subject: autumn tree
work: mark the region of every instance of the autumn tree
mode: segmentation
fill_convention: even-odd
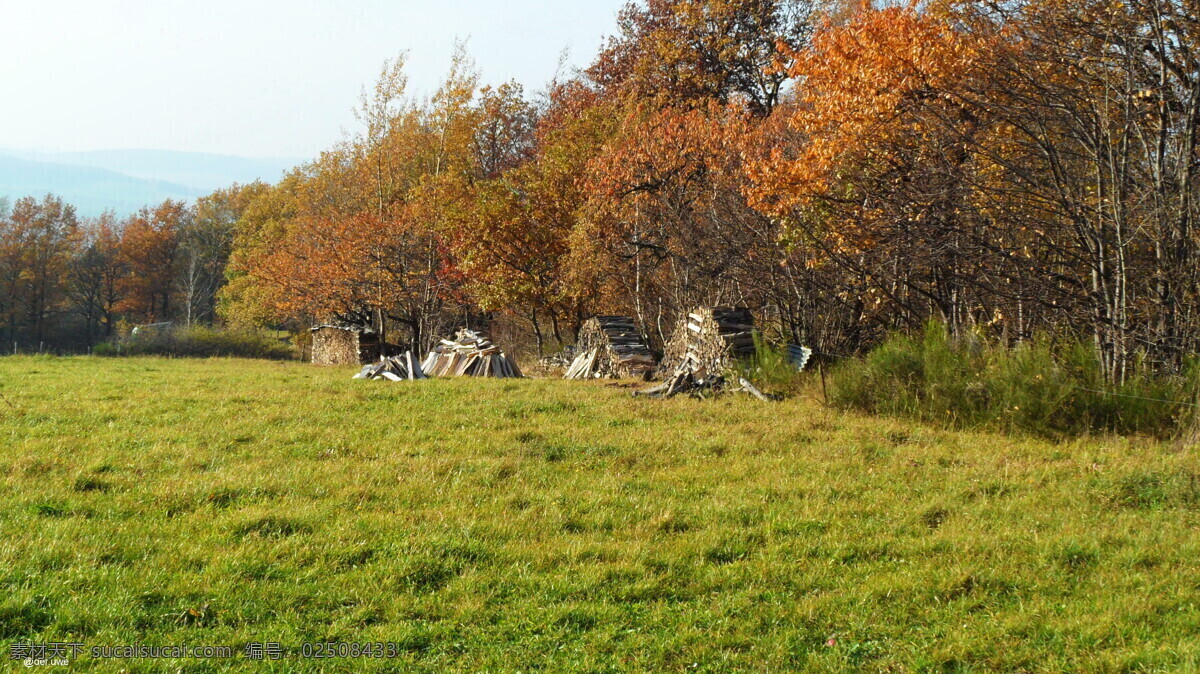
[[[536,148],[535,135],[537,115],[534,105],[525,99],[523,87],[515,82],[506,82],[497,87],[486,86],[478,91],[478,127],[473,138],[473,146],[479,177],[486,179],[494,178],[529,161],[534,155]]]
[[[171,320],[175,306],[175,282],[181,233],[191,226],[192,214],[183,202],[168,200],[156,206],[143,208],[127,220],[121,236],[120,249],[127,273],[121,284],[122,300],[118,308],[135,320],[149,322]]]
[[[251,199],[237,221],[230,261],[226,274],[229,284],[219,292],[222,318],[235,325],[277,324],[292,320],[327,319],[340,316],[366,326],[374,319],[365,308],[342,302],[348,298],[362,296],[361,290],[341,290],[336,285],[349,277],[357,287],[361,258],[355,257],[364,239],[352,226],[363,223],[353,219],[355,211],[372,215],[371,223],[381,221],[372,211],[369,186],[364,191],[351,175],[353,154],[343,148],[324,152],[318,159],[293,170],[281,183]],[[322,264],[336,265],[327,270]]]
[[[614,122],[609,105],[599,105],[594,90],[578,79],[553,83],[540,110],[521,98],[520,88],[509,84],[494,91],[484,88],[477,103],[479,120],[474,137],[480,171],[470,187],[466,205],[450,223],[448,241],[471,300],[487,312],[505,312],[528,320],[540,353],[551,336],[561,345],[570,342],[601,290],[586,283],[572,283],[572,273],[580,271],[570,243],[579,224],[579,212],[586,200],[581,177],[588,161],[611,131]]]
[[[560,344],[564,342],[564,324],[576,329],[578,325],[571,296],[564,284],[569,238],[575,223],[575,209],[579,201],[570,160],[559,155],[563,148],[556,148],[541,155],[537,159],[476,187],[472,195],[473,204],[452,232],[452,250],[468,283],[466,289],[484,311],[507,311],[528,318],[533,329],[539,353],[544,350],[547,326]]]
[[[931,315],[957,327],[987,328],[1011,339],[1027,338],[1035,330],[1092,335],[1106,375],[1120,381],[1133,358],[1147,356],[1172,370],[1191,347],[1197,293],[1194,266],[1181,261],[1194,250],[1195,176],[1196,99],[1190,48],[1196,25],[1178,2],[1074,3],[1046,0],[1000,4],[932,3],[924,12],[910,8],[864,9],[845,22],[824,28],[807,51],[795,54],[792,75],[804,82],[797,104],[785,113],[793,136],[775,148],[772,159],[754,165],[755,205],[783,222],[800,243],[822,252],[823,264],[838,266],[849,290],[865,298],[869,320],[882,327],[913,327]]]
[[[25,233],[23,229],[18,228],[6,212],[0,219],[0,323],[5,329],[6,346],[15,341],[20,324],[19,301],[23,285],[24,256],[23,251]],[[7,201],[4,205],[7,212]]]
[[[16,264],[16,273],[10,277],[14,312],[19,311],[23,322],[30,331],[30,337],[40,343],[47,337],[47,321],[60,311],[62,280],[67,267],[72,245],[78,226],[74,208],[56,196],[48,195],[39,201],[31,197],[21,198],[14,204],[10,218],[12,230],[11,264]]]
[[[251,202],[269,188],[263,183],[258,181],[245,185],[235,184],[227,188],[220,189],[196,200],[193,215],[179,231],[179,260],[177,284],[185,324],[190,325],[197,321],[210,322],[215,318],[218,294],[226,281],[225,273],[231,253],[237,223]]]
[[[97,218],[85,221],[81,227],[65,278],[65,291],[71,305],[83,320],[85,337],[88,344],[94,343],[96,337],[109,338],[113,336],[122,289],[128,272],[120,248],[119,222],[110,211]]]
[[[739,166],[737,141],[748,128],[748,120],[737,110],[714,102],[707,109],[636,109],[589,163],[586,184],[589,196],[587,225],[588,235],[577,240],[607,254],[607,270],[619,279],[642,325],[657,326],[660,339],[668,335],[678,313],[698,305],[734,301],[733,269],[746,252],[744,233],[757,213],[738,207],[744,201],[737,188]]]
[[[477,76],[463,49],[456,50],[449,75],[430,101],[418,104],[406,95],[402,59],[386,64],[375,87],[365,93],[358,113],[365,129],[292,173],[280,186],[253,201],[239,224],[224,311],[233,316],[312,321],[337,320],[376,328],[387,340],[394,324],[416,345],[427,346],[436,330],[439,313],[450,296],[454,271],[446,258],[446,245],[438,234],[478,172],[474,159],[474,132],[480,115],[472,102],[477,90]]]
[[[586,72],[601,88],[641,100],[717,102],[726,103],[737,97],[743,99],[753,114],[765,117],[779,101],[789,77],[787,63],[791,54],[808,40],[816,12],[813,2],[806,0],[648,0],[626,4],[618,16],[618,30]]]
[[[10,343],[27,340],[40,347],[46,342],[59,343],[72,341],[63,331],[68,324],[69,300],[67,285],[74,252],[79,243],[79,224],[73,208],[58,197],[48,195],[39,200],[29,197],[18,199],[9,211],[4,204],[4,217],[0,217],[0,322]]]
[[[874,322],[878,330],[917,327],[933,314],[955,328],[969,322],[971,306],[963,286],[981,279],[972,253],[975,240],[963,215],[966,206],[965,177],[970,161],[961,140],[975,132],[977,120],[946,90],[972,76],[974,45],[945,22],[903,7],[861,12],[844,24],[821,31],[807,50],[795,54],[791,74],[805,82],[798,101],[785,112],[796,145],[777,145],[770,160],[757,164],[752,173],[757,185],[749,192],[760,209],[785,222],[793,244],[821,252],[816,263],[840,266],[839,292],[853,295],[859,320]]]
[[[1038,234],[1062,260],[1054,276],[1080,311],[1060,312],[1093,335],[1107,374],[1121,380],[1131,360],[1143,353],[1171,370],[1181,367],[1184,356],[1200,347],[1197,337],[1198,277],[1195,269],[1197,193],[1196,159],[1200,101],[1196,48],[1200,29],[1194,6],[1170,0],[1139,0],[1128,2],[1037,0],[992,7],[956,3],[948,11],[966,30],[991,40],[985,55],[988,79],[963,91],[963,103],[986,114],[1003,130],[990,144],[978,148],[1000,179],[983,186],[988,197],[1018,204],[1006,213],[1012,225]]]

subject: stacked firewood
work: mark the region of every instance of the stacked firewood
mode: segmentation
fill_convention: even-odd
[[[585,322],[580,331],[577,347],[577,355],[564,376],[569,379],[616,378],[643,378],[655,369],[658,359],[645,343],[632,318],[621,316],[596,316]]]
[[[729,367],[736,359],[753,356],[755,350],[753,317],[747,308],[707,307],[694,310],[680,321],[674,334],[666,346],[663,358],[658,369],[659,377],[672,377],[680,371],[719,373]]]
[[[379,362],[366,365],[358,374],[354,375],[353,379],[365,379],[378,380],[383,379],[394,381],[425,379],[426,375],[417,359],[410,350],[400,355],[389,357],[382,357]]]
[[[457,332],[454,340],[443,339],[440,344],[430,351],[421,367],[429,376],[469,376],[502,378],[523,376],[515,361],[481,334],[472,330],[464,329]]]

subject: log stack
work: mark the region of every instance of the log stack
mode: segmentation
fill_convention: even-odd
[[[384,380],[397,381],[410,381],[427,378],[416,356],[410,350],[400,355],[389,357],[382,357],[379,362],[364,366],[360,372],[352,377],[356,379]]]
[[[706,307],[696,309],[681,319],[671,339],[667,344],[658,372],[660,378],[670,378],[681,372],[700,373],[705,376],[722,372],[738,358],[753,356],[755,351],[753,316],[747,308]]]
[[[640,334],[632,318],[623,316],[596,316],[585,322],[580,331],[576,349],[577,355],[564,376],[570,379],[613,378],[643,378],[656,369],[657,359]]]
[[[400,348],[380,342],[378,334],[371,330],[360,326],[347,326],[331,324],[324,324],[312,328],[311,360],[314,364],[327,365],[362,365],[373,364],[382,356],[398,353]]]
[[[420,368],[430,376],[469,376],[502,378],[523,376],[515,361],[481,334],[472,330],[464,329],[457,332],[454,340],[443,339],[439,345],[429,352]]]

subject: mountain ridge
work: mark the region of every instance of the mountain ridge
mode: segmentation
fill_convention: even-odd
[[[286,171],[303,160],[284,158],[252,158],[221,154],[166,150],[122,149],[70,152],[0,148],[0,196],[12,201],[25,196],[40,197],[52,192],[75,206],[80,216],[96,216],[109,209],[121,217],[166,199],[190,200],[229,185],[263,180],[272,183],[278,181]]]
[[[0,154],[0,197],[7,197],[10,203],[27,196],[40,198],[48,194],[54,194],[73,206],[79,216],[97,216],[106,211],[112,211],[119,216],[126,216],[145,206],[155,204],[167,199],[190,200],[203,195],[205,191],[161,180],[148,180],[100,168],[36,161]]]

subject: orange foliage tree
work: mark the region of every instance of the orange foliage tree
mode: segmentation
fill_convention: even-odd
[[[127,272],[120,285],[123,298],[118,306],[119,310],[137,321],[149,322],[169,319],[171,315],[174,278],[180,233],[192,216],[183,202],[168,200],[156,206],[144,208],[127,220],[121,238],[120,249]]]
[[[121,233],[114,214],[106,213],[100,217],[84,223],[80,228],[80,232],[67,274],[65,289],[70,302],[83,318],[85,335],[90,345],[96,335],[108,338],[113,336],[124,284],[128,272],[120,248]]]
[[[40,345],[47,334],[47,322],[57,310],[62,293],[63,282],[78,229],[78,223],[73,207],[56,197],[48,195],[39,200],[29,197],[16,200],[9,217],[0,219],[0,277],[6,297],[0,300],[0,308],[5,314],[3,320],[11,338],[15,337],[18,324],[28,326],[32,339]]]
[[[767,116],[780,99],[789,78],[786,65],[794,51],[806,43],[816,16],[816,3],[804,0],[649,0],[643,3],[627,3],[618,16],[618,30],[587,71],[589,78],[611,93],[670,104],[693,102],[702,106],[713,100],[723,104],[740,98],[754,115]]]
[[[840,294],[854,295],[866,321],[876,321],[878,328],[917,327],[932,311],[955,327],[964,323],[970,310],[963,285],[981,277],[973,251],[980,234],[964,215],[970,209],[972,160],[969,140],[986,130],[974,111],[956,93],[978,75],[979,42],[958,32],[949,22],[907,7],[860,11],[843,24],[819,30],[809,49],[795,53],[791,74],[804,83],[796,102],[783,113],[795,141],[774,148],[769,157],[752,163],[749,196],[755,205],[782,223],[793,242],[818,252],[812,263],[841,266]]]

